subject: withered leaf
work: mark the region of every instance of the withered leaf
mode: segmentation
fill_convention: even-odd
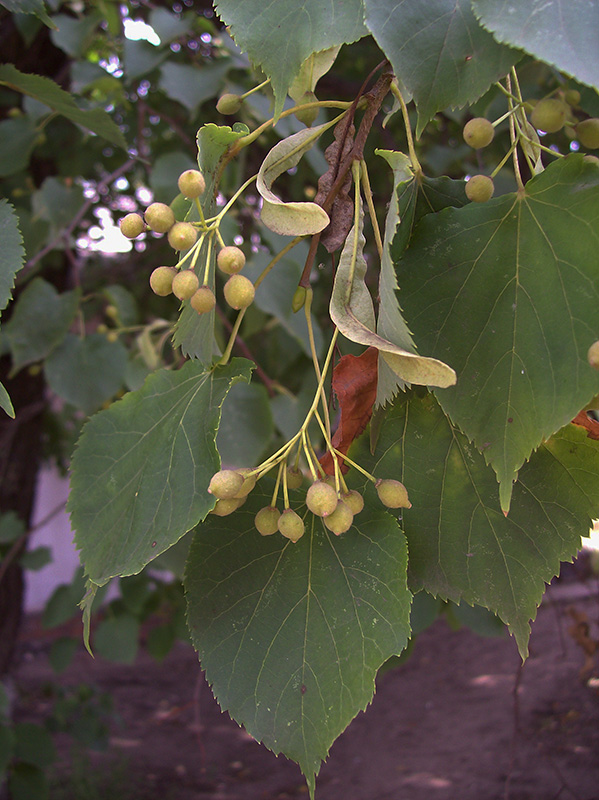
[[[321,235],[320,242],[330,254],[339,249],[343,244],[352,225],[353,219],[353,202],[349,195],[352,179],[349,169],[346,178],[329,211],[330,223]],[[353,147],[355,131],[353,123],[348,127],[347,119],[342,119],[336,126],[334,132],[334,140],[325,151],[325,158],[330,167],[318,180],[318,191],[313,201],[319,205],[324,203],[338,175],[340,165]]]
[[[362,432],[370,420],[377,389],[378,361],[378,350],[374,347],[369,347],[360,356],[346,355],[341,358],[333,371],[332,388],[339,401],[340,411],[340,421],[332,439],[333,446],[342,453],[347,453],[352,443]],[[333,474],[334,468],[332,455],[328,452],[321,458],[321,464],[327,474]],[[347,472],[348,466],[342,465],[342,471]]]

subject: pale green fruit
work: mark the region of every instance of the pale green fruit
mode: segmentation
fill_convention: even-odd
[[[307,127],[311,127],[318,116],[319,110],[317,106],[313,108],[299,110],[294,112],[297,119]],[[302,105],[315,102],[318,100],[314,92],[305,92],[297,105]]]
[[[197,292],[199,285],[199,280],[196,274],[191,269],[184,269],[177,273],[173,279],[172,288],[173,294],[181,300],[189,299]]]
[[[254,521],[255,526],[259,533],[263,536],[271,535],[278,531],[278,522],[281,515],[278,509],[272,506],[268,506],[259,510],[256,515]]]
[[[255,289],[253,283],[243,275],[237,274],[231,276],[224,286],[224,291],[225,299],[229,306],[237,310],[248,307],[253,302],[255,294]]]
[[[190,303],[192,307],[198,314],[202,314],[210,312],[216,306],[216,298],[211,288],[206,285],[201,285],[197,290],[190,298]]]
[[[171,208],[165,204],[156,202],[151,204],[145,211],[145,221],[152,231],[159,233],[167,233],[175,223],[175,217]]]
[[[142,217],[136,213],[128,214],[120,220],[119,225],[121,231],[124,236],[129,239],[134,239],[146,230],[146,226]]]
[[[302,286],[298,286],[294,293],[292,300],[292,310],[295,314],[304,307],[306,300],[306,288]]]
[[[494,184],[492,179],[487,176],[478,174],[471,177],[467,182],[465,188],[466,197],[474,202],[487,202],[493,196],[494,190]]]
[[[217,102],[216,108],[219,113],[223,115],[231,115],[237,113],[242,104],[243,100],[239,95],[231,93],[224,93]]]
[[[234,470],[221,470],[212,476],[208,489],[208,492],[212,494],[219,499],[234,499],[238,494],[243,484],[244,480],[243,476]]]
[[[576,125],[576,130],[577,138],[584,147],[588,149],[599,149],[599,118],[592,118],[582,121]]]
[[[337,505],[338,501],[337,495],[335,489],[327,483],[323,481],[315,481],[309,488],[306,495],[306,504],[309,510],[318,517],[325,517],[333,513]]]
[[[348,505],[341,499],[335,509],[331,514],[323,519],[324,525],[332,532],[336,535],[340,535],[349,530],[353,522],[354,515]]]
[[[216,505],[210,512],[211,514],[223,517],[232,514],[239,506],[239,500],[236,498],[230,498],[226,499],[217,499]]]
[[[484,148],[490,144],[494,137],[494,129],[492,123],[484,117],[478,117],[468,121],[464,127],[463,132],[463,137],[466,143],[471,147],[475,149]]]
[[[219,252],[217,256],[217,266],[224,274],[231,275],[239,273],[243,268],[246,262],[245,255],[241,249],[235,246],[224,246]]]
[[[341,499],[349,508],[354,516],[360,513],[364,507],[364,500],[362,495],[355,490],[351,490],[347,493],[342,494]]]
[[[150,276],[150,285],[154,293],[160,296],[166,296],[172,293],[172,288],[174,277],[178,274],[176,269],[174,267],[160,266],[153,270]]]
[[[568,109],[564,102],[555,98],[547,98],[539,101],[534,107],[530,117],[532,125],[537,129],[550,133],[558,132],[564,125],[566,121]]]
[[[174,250],[179,251],[187,250],[193,246],[197,239],[197,231],[194,226],[189,223],[183,222],[176,222],[170,229],[168,233],[168,241],[170,245]]]
[[[578,106],[581,99],[581,95],[579,91],[574,89],[570,89],[565,92],[564,97],[565,101],[571,106]]]
[[[588,361],[589,365],[595,369],[599,370],[599,341],[595,341],[590,347],[587,354]]]
[[[203,174],[198,170],[190,169],[182,172],[178,179],[178,188],[184,196],[190,199],[196,198],[203,194],[205,190],[205,180]]]
[[[287,485],[289,489],[298,489],[302,485],[303,481],[303,474],[299,468],[295,467],[288,467],[286,473]]]
[[[251,475],[252,470],[249,468],[243,468],[236,470],[244,479],[243,483],[239,491],[236,495],[236,497],[245,499],[253,489],[255,487],[257,480],[257,475],[255,474]]]
[[[399,481],[392,479],[379,479],[375,485],[379,498],[383,505],[390,508],[410,508],[411,506],[405,486]]]
[[[304,523],[301,517],[295,512],[289,508],[283,511],[278,520],[278,529],[281,534],[295,543],[304,535]]]

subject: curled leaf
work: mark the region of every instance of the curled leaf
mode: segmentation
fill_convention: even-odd
[[[342,252],[336,274],[330,304],[331,319],[343,335],[350,340],[369,347],[375,347],[380,353],[384,362],[399,378],[407,383],[440,387],[445,388],[456,383],[456,374],[448,365],[436,359],[427,358],[408,351],[375,333],[375,315],[372,299],[364,280],[367,267],[363,252],[365,241],[363,234],[363,211],[361,210],[357,229],[352,227]]]
[[[316,85],[322,76],[326,74],[331,68],[339,52],[341,45],[312,53],[302,64],[298,74],[289,88],[288,93],[296,103],[300,103],[304,94],[314,92]]]
[[[329,223],[329,216],[320,206],[313,202],[283,202],[272,190],[272,183],[284,172],[297,165],[306,151],[310,149],[324,131],[331,126],[329,122],[315,128],[307,128],[281,141],[269,151],[259,171],[256,184],[257,189],[264,200],[261,214],[262,221],[269,229],[278,234],[294,236],[301,235],[311,235],[321,232]]]

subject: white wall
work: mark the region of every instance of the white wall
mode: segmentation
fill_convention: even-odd
[[[68,478],[62,478],[54,469],[45,469],[39,472],[32,523],[34,527],[59,505],[63,504],[63,508],[44,525],[31,534],[30,549],[44,545],[52,550],[52,562],[38,571],[25,570],[26,589],[25,602],[26,611],[40,611],[58,584],[70,582],[74,572],[79,563],[78,555],[74,545],[69,519],[64,507],[68,494]]]

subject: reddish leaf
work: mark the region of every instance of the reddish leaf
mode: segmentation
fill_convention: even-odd
[[[341,358],[333,372],[332,388],[339,401],[340,409],[340,422],[332,438],[332,445],[342,453],[347,453],[351,444],[364,429],[370,420],[377,389],[378,367],[378,349],[370,347],[359,356],[346,355]],[[321,464],[327,474],[333,474],[334,468],[332,456],[328,452],[321,458]],[[344,465],[341,470],[346,472],[348,467]]]
[[[599,422],[589,417],[587,413],[583,410],[572,420],[573,424],[583,427],[587,430],[587,437],[592,439],[599,440]]]

